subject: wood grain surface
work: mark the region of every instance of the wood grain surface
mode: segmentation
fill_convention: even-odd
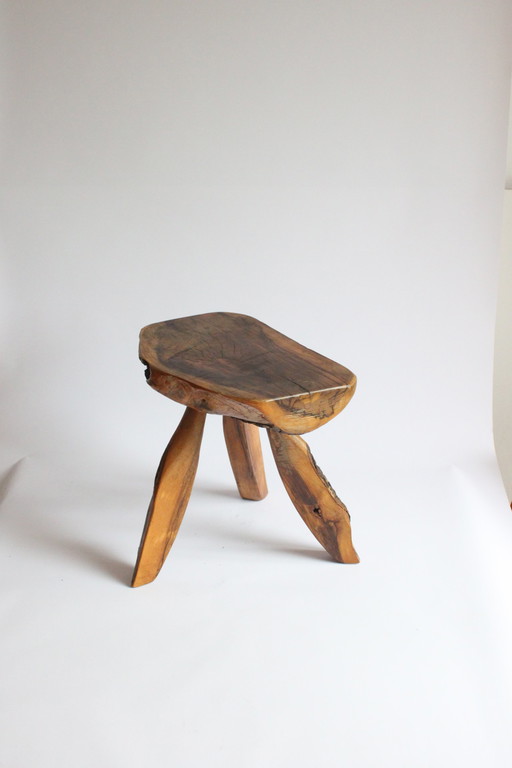
[[[338,562],[347,563],[358,563],[359,559],[352,543],[350,517],[346,507],[340,500],[317,465],[306,442],[299,436],[286,434],[270,428],[268,432],[272,450],[280,476],[292,501],[305,523],[328,553]]]
[[[338,414],[351,398],[356,386],[356,376],[345,367],[307,348],[257,320],[245,315],[221,312],[194,316],[152,324],[142,329],[140,336],[139,356],[147,367],[148,383],[158,391],[175,400],[208,412],[236,417],[264,425],[273,425],[290,434],[301,434],[315,429]]]
[[[224,433],[228,454],[239,492],[242,498],[252,500],[261,500],[268,494],[259,432],[259,428],[253,424],[249,424],[236,419],[224,416],[223,421]]]
[[[184,515],[191,492],[197,468],[206,413],[187,408],[181,421],[170,441],[163,455],[156,475],[153,494],[149,507],[140,545],[132,582],[133,587],[144,585],[155,579],[159,572],[175,539]]]

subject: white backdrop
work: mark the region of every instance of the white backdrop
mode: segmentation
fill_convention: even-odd
[[[354,767],[509,764],[512,689],[510,583],[511,524],[494,457],[491,427],[492,357],[511,59],[511,9],[506,1],[357,2],[62,2],[46,0],[3,5],[3,29],[2,294],[2,461],[2,664],[0,764],[10,768],[154,765],[326,766],[341,758]],[[222,443],[220,419],[209,419],[196,485],[180,535],[157,582],[139,590],[127,589],[157,462],[182,409],[147,389],[137,354],[137,330],[149,322],[214,310],[249,313],[353,369],[360,379],[356,395],[344,414],[308,439],[320,464],[352,512],[354,540],[362,561],[358,567],[335,566],[325,559],[282,491],[265,444],[270,493],[258,506],[237,499]]]

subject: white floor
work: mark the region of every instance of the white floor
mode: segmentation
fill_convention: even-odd
[[[512,519],[492,457],[484,457],[462,466],[415,469],[380,467],[357,475],[357,460],[349,462],[350,476],[321,445],[314,453],[352,513],[354,540],[362,561],[357,567],[332,563],[303,524],[285,494],[264,443],[270,494],[262,503],[244,502],[236,495],[218,425],[207,431],[195,489],[180,534],[157,581],[134,591],[128,585],[151,488],[153,467],[122,467],[113,475],[92,465],[71,477],[33,457],[22,461],[2,480],[0,609],[2,621],[0,766],[7,768],[72,768],[150,766],[154,768],[324,766],[347,765],[353,768],[425,768],[450,766],[508,768],[512,763],[512,607],[509,600],[512,571]],[[339,440],[341,433],[332,427],[328,437]]]

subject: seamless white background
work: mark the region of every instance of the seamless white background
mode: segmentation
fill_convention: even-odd
[[[1,622],[0,767],[164,766],[329,766],[344,760],[354,768],[509,765],[512,686],[510,586],[511,519],[493,453],[491,425],[492,359],[512,42],[510,8],[504,0],[414,3],[392,2],[64,2],[44,1],[3,4],[2,347]],[[238,499],[223,445],[219,418],[208,419],[196,485],[179,537],[157,582],[134,591],[128,587],[156,465],[182,409],[147,389],[137,354],[137,330],[150,322],[219,309],[249,313],[353,369],[360,379],[356,396],[340,417],[308,438],[317,460],[351,511],[360,566],[338,566],[326,559],[281,488],[265,442],[270,496],[256,505]]]

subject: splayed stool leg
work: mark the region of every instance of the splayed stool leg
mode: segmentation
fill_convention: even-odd
[[[158,574],[178,533],[190,496],[197,468],[206,414],[188,407],[178,427],[172,437],[162,457],[156,474],[153,494],[149,507],[140,545],[132,582],[133,587],[144,585],[154,580]]]
[[[268,433],[272,450],[281,479],[295,507],[310,530],[324,548],[336,561],[344,563],[359,563],[359,558],[352,544],[350,517],[347,509],[338,497],[316,463],[308,446],[304,439],[297,435],[289,435],[274,429],[269,429]]]
[[[260,438],[259,434],[260,430],[257,426],[226,416],[222,419],[226,445],[231,465],[240,495],[243,499],[258,500],[264,499],[268,492],[266,482]]]

